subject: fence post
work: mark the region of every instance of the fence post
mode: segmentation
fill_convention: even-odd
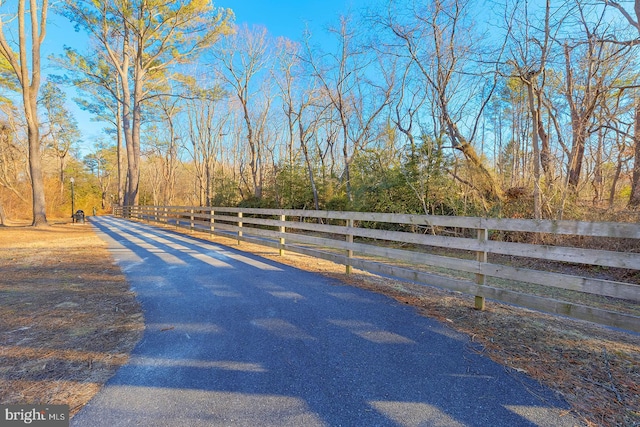
[[[193,232],[195,227],[194,226],[194,208],[190,209],[190,232]]]
[[[213,234],[215,230],[215,224],[214,226],[215,220],[214,218],[215,212],[213,209],[210,212],[210,235],[214,235]]]
[[[346,236],[346,242],[351,244],[352,242],[353,244],[353,233],[352,235],[350,231]],[[347,263],[345,271],[347,275],[352,273],[352,265],[348,264]],[[349,229],[353,227],[353,219],[347,219],[346,221],[346,225]],[[349,259],[353,257],[353,252],[350,248],[347,251],[347,258],[350,258]]]
[[[284,236],[281,236],[279,240],[280,244],[279,254],[280,256],[284,256],[285,252],[284,250],[285,240]],[[279,228],[280,233],[285,233],[285,226],[281,225]],[[280,221],[282,222],[286,221],[286,216],[284,215],[280,215]]]
[[[242,222],[243,214],[242,212],[238,212],[237,217],[238,215],[238,227],[240,228],[238,231],[238,238],[237,243],[238,241],[238,245],[240,245],[243,233],[241,229],[243,224]]]
[[[477,239],[479,243],[486,242],[488,239],[488,229],[477,229]],[[481,296],[475,295],[475,309],[483,311],[485,308],[485,298]],[[476,256],[476,260],[480,263],[485,263],[488,261],[487,252],[485,251],[477,251]],[[486,275],[479,273],[475,273],[475,281],[477,285],[484,286],[486,283]]]

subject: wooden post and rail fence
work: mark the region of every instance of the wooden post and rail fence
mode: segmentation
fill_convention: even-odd
[[[640,332],[640,224],[628,223],[505,219],[356,212],[181,206],[126,206],[113,209],[115,215],[218,235],[279,249],[281,255],[288,251],[328,260],[346,266],[347,275],[355,268],[378,274],[443,288],[475,297],[475,308],[484,310],[486,298],[527,308]],[[612,269],[624,269],[627,281],[607,280],[602,273]],[[563,270],[583,272],[576,274],[552,271],[529,265],[552,265]],[[567,246],[566,241],[591,239],[590,247]],[[623,242],[623,250],[617,250],[612,241]],[[529,242],[552,241],[544,245]]]

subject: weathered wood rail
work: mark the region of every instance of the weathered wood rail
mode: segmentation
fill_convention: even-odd
[[[510,257],[522,257],[554,262],[577,264],[596,269],[614,268],[640,270],[640,224],[481,218],[378,213],[178,206],[133,206],[116,208],[114,213],[123,217],[159,223],[226,236],[279,249],[282,256],[286,250],[328,260],[345,265],[347,274],[354,268],[443,288],[474,296],[476,308],[483,309],[487,298],[538,310],[634,331],[640,333],[640,318],[637,314],[640,301],[640,284],[630,283],[531,269],[508,265]],[[626,252],[575,247],[500,241],[495,238],[501,234],[514,232],[624,239],[632,242],[632,248]],[[634,310],[613,310],[537,295],[509,289],[509,282],[538,285],[605,297]],[[444,248],[447,256],[428,253],[435,248]],[[488,286],[487,278],[493,281],[501,280],[500,286]]]

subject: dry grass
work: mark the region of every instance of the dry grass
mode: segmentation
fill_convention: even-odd
[[[101,241],[89,225],[71,224],[57,224],[50,227],[39,228],[25,227],[0,227],[0,359],[0,399],[1,403],[68,404],[73,415],[93,396],[116,369],[127,361],[129,353],[140,337],[143,326],[141,310],[121,273]]]

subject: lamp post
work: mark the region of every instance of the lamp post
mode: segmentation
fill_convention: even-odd
[[[72,218],[72,222],[75,222],[75,218],[74,214],[75,212],[75,203],[74,186],[75,180],[72,176],[70,179],[71,187],[71,200]]]

